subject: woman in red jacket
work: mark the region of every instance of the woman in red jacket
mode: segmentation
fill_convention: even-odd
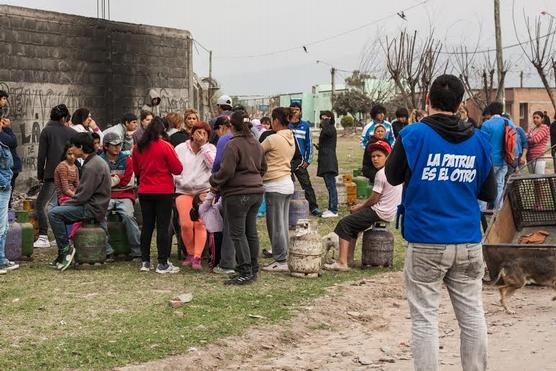
[[[534,125],[533,128],[529,129],[527,135],[528,147],[527,158],[529,173],[532,174],[545,174],[545,160],[543,156],[546,150],[550,136],[550,130],[548,126],[544,124],[544,113],[540,111],[535,111],[533,114],[533,121]]]
[[[157,233],[158,264],[156,273],[175,273],[180,270],[169,262],[170,242],[168,232],[168,226],[170,221],[174,190],[174,184],[173,175],[181,174],[183,167],[172,145],[164,140],[165,128],[161,117],[156,117],[148,127],[141,139],[134,147],[132,154],[134,171],[139,180],[139,186],[138,190],[143,220],[143,228],[141,234],[142,271],[148,272],[151,268],[150,257],[150,248],[153,231],[156,223]]]

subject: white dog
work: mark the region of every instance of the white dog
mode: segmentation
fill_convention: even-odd
[[[322,258],[323,264],[329,264],[333,263],[337,260],[339,253],[339,237],[335,232],[330,232],[330,233],[322,237]]]

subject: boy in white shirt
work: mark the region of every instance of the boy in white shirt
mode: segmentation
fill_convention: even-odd
[[[401,203],[402,189],[402,185],[394,186],[390,185],[387,180],[384,171],[384,167],[387,157],[392,148],[385,142],[380,140],[369,146],[373,166],[379,170],[376,174],[372,195],[364,202],[354,206],[350,210],[351,214],[341,219],[338,223],[335,229],[335,233],[339,235],[339,256],[337,261],[331,264],[326,264],[324,268],[328,270],[342,271],[346,271],[350,269],[348,265],[348,255],[353,256],[358,234],[364,231],[373,225],[376,221],[392,221],[395,217],[398,205]]]

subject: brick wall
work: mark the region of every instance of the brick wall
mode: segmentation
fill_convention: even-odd
[[[143,25],[130,24],[11,6],[0,5],[0,88],[10,93],[10,117],[19,142],[18,152],[22,158],[24,165],[23,173],[18,177],[18,185],[24,185],[27,179],[36,175],[36,160],[39,133],[49,119],[50,108],[64,102],[71,111],[83,106],[90,109],[95,119],[102,127],[117,122],[124,112],[138,113],[150,88],[159,90],[162,100],[159,110],[160,115],[172,111],[181,111],[188,107],[192,89],[192,76],[191,37],[188,31]]]

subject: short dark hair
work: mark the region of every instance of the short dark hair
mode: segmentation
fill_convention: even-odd
[[[91,134],[86,132],[82,132],[76,134],[71,137],[70,142],[73,146],[77,147],[82,149],[84,153],[89,154],[95,152],[94,143],[93,138]]]
[[[98,133],[94,132],[92,132],[91,135],[93,139],[93,143],[94,141],[95,140],[99,140],[100,142],[101,138],[100,135]]]
[[[297,102],[291,102],[290,106],[288,107],[293,108],[299,108],[301,112],[302,111],[302,107],[301,103]]]
[[[9,95],[6,91],[2,90],[0,90],[0,98],[4,97],[8,98],[9,96]]]
[[[386,114],[386,109],[383,105],[379,104],[375,105],[371,108],[370,113],[372,119],[376,119],[375,118],[378,114],[383,113],[385,116]]]
[[[272,118],[272,119],[276,119],[280,122],[283,127],[288,127],[290,119],[291,119],[291,113],[289,108],[287,107],[278,107],[274,109],[273,110],[271,114]]]
[[[217,117],[217,118],[214,123],[213,128],[215,130],[219,129],[221,125],[222,126],[223,126],[231,128],[231,125],[229,116],[222,115],[222,116]]]
[[[146,110],[142,110],[140,113],[140,120],[142,121],[146,119],[149,115],[154,117],[154,114],[150,111]]]
[[[121,121],[123,125],[124,124],[127,122],[135,121],[137,120],[137,116],[133,113],[125,113],[122,117]]]
[[[265,116],[260,119],[261,124],[266,122],[271,123],[271,118],[267,116]]]
[[[438,110],[456,113],[462,101],[465,90],[463,84],[460,79],[453,75],[446,74],[438,77],[434,80],[430,88],[429,95],[431,107]]]
[[[51,109],[50,118],[51,120],[55,121],[59,121],[63,118],[66,123],[68,117],[70,117],[70,114],[68,109],[66,105],[64,104],[59,104]]]
[[[403,107],[396,109],[395,114],[396,118],[403,118],[401,117],[409,118],[409,113],[407,109]]]
[[[88,117],[90,113],[90,111],[86,108],[78,108],[73,114],[71,118],[72,124],[74,125],[78,125],[83,123]]]
[[[502,115],[504,108],[503,104],[500,102],[493,102],[489,104],[488,104],[486,108],[485,107],[486,114],[495,115]]]

